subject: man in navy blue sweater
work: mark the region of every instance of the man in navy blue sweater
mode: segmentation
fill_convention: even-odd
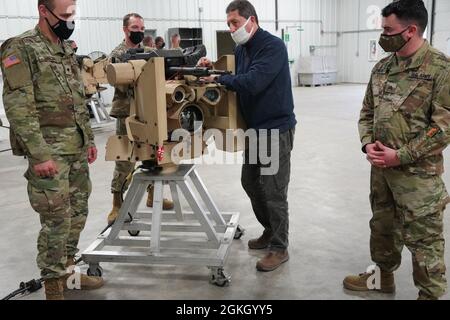
[[[263,164],[259,156],[257,163],[250,163],[249,148],[245,152],[245,163],[242,170],[242,186],[250,198],[256,217],[265,229],[261,237],[248,241],[249,248],[255,250],[269,249],[268,254],[255,265],[259,271],[272,271],[289,260],[288,247],[288,230],[289,226],[287,197],[290,178],[290,161],[294,139],[296,122],[287,50],[283,41],[260,28],[257,14],[253,6],[249,1],[241,0],[235,0],[227,7],[227,21],[234,40],[238,45],[235,52],[236,62],[236,75],[225,75],[214,79],[219,83],[225,85],[228,89],[237,92],[240,109],[249,129],[258,130],[258,141],[251,141],[260,148],[261,144],[274,145],[272,137],[279,137],[275,143],[279,149],[279,170],[275,173],[268,175],[263,173],[268,164]],[[213,66],[210,60],[203,58],[198,64],[202,66]]]

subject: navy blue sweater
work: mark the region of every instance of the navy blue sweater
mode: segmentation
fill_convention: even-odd
[[[235,52],[236,60],[236,75],[225,75],[218,78],[217,82],[223,84],[230,90],[237,92],[240,109],[249,129],[279,129],[281,133],[294,128],[297,122],[295,115],[287,49],[282,40],[259,28],[246,45],[237,47]]]

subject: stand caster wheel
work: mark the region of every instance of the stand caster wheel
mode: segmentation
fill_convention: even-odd
[[[211,271],[210,279],[210,283],[215,285],[219,287],[225,287],[230,285],[231,281],[231,276],[227,275],[222,268],[212,268]]]
[[[140,232],[139,230],[128,230],[128,234],[133,237],[135,237],[139,236]],[[129,213],[128,212],[128,217],[126,221],[124,222],[130,224],[131,224],[133,220],[133,216]]]
[[[245,229],[244,229],[239,225],[238,225],[234,238],[236,240],[240,240],[245,233]]]
[[[139,230],[134,230],[136,231],[131,230],[128,230],[129,235],[133,237],[135,237],[139,236],[140,232]]]
[[[101,266],[97,265],[91,265],[87,271],[87,275],[90,276],[102,277],[103,273],[103,270]]]
[[[125,223],[131,223],[133,220],[133,216],[129,213],[128,212],[128,217],[126,218]]]

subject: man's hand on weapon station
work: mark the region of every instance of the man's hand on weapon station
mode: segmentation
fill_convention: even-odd
[[[198,80],[200,80],[200,82],[209,83],[215,83],[217,79],[220,76],[218,75],[212,75],[208,77],[202,77]]]

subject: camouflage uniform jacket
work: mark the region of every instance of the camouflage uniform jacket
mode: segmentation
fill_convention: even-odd
[[[112,104],[112,108],[110,114],[112,117],[119,118],[125,118],[130,116],[130,111],[131,99],[130,92],[128,87],[117,87],[115,90],[114,96]],[[116,63],[121,63],[120,59],[128,50],[125,39],[121,44],[114,49],[110,55],[110,59],[114,58]],[[142,48],[142,45],[138,46]]]
[[[416,174],[440,175],[444,171],[442,151],[446,148],[450,141],[450,60],[442,53],[433,48],[426,42],[412,57],[405,59],[400,59],[394,54],[382,60],[374,67],[364,101],[359,122],[359,131],[363,147],[378,140],[388,147],[396,150],[401,163],[400,169]]]
[[[26,155],[32,163],[40,163],[52,159],[52,155],[72,155],[79,154],[90,146],[94,146],[94,137],[90,124],[90,116],[86,106],[83,83],[74,53],[70,45],[66,41],[60,45],[52,44],[41,32],[37,26],[36,28],[16,37],[7,40],[0,49],[1,64],[4,80],[3,100],[7,117],[11,125],[11,143],[14,155]]]

